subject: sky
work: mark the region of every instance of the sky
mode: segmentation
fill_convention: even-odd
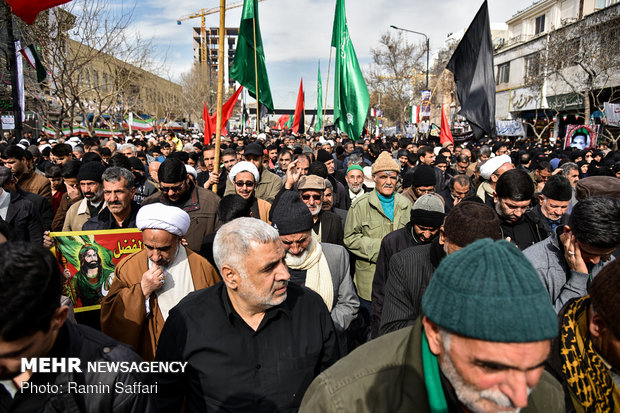
[[[267,68],[275,108],[281,109],[294,108],[300,80],[303,76],[306,101],[306,108],[316,108],[317,68],[320,60],[324,97],[326,88],[332,29],[336,0],[265,0],[259,4],[259,18]],[[425,33],[430,37],[431,55],[442,47],[447,35],[467,28],[482,3],[481,0],[348,0],[346,6],[348,27],[354,47],[363,70],[369,68],[371,61],[371,48],[376,47],[381,34],[389,30],[391,25]],[[176,20],[201,8],[219,7],[219,0],[137,0],[132,29],[140,33],[143,38],[152,38],[156,45],[158,53],[157,59],[162,60],[167,73],[163,76],[178,82],[182,73],[189,71],[193,63],[192,38],[192,27],[200,25],[200,18],[185,21],[178,26]],[[530,6],[534,0],[488,0],[491,23],[503,23],[517,12]],[[226,27],[238,27],[242,8],[236,8],[226,12]],[[332,58],[328,95],[328,108],[333,100],[333,73],[334,63]],[[207,16],[206,26],[211,27],[219,26],[219,14]],[[407,41],[422,44],[424,37],[413,34],[405,34]],[[242,0],[227,1],[228,6]]]

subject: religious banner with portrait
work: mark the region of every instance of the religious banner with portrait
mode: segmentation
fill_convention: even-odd
[[[89,231],[59,232],[50,233],[53,243],[51,250],[55,257],[65,278],[65,282],[62,293],[72,300],[75,312],[80,312],[100,309],[100,301],[108,292],[113,279],[115,266],[124,258],[131,254],[142,250],[142,234],[137,228],[129,229]]]
[[[588,148],[595,148],[597,143],[597,139],[598,125],[566,125],[566,131],[564,149],[571,147],[580,150]]]

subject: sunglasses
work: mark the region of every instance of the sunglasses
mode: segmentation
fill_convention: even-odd
[[[315,195],[305,194],[300,197],[305,201],[306,201],[311,199],[317,201],[315,200],[320,200],[322,199],[322,195]]]
[[[161,190],[167,193],[171,191],[175,193],[181,192],[183,188],[183,184],[178,185],[169,187],[167,187],[161,186]]]
[[[235,185],[240,188],[245,186],[249,188],[250,188],[254,187],[255,183],[252,181],[237,181],[236,180]]]

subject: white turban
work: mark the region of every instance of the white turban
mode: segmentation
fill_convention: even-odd
[[[187,165],[186,163],[185,168],[188,174],[192,175],[195,178],[193,179],[197,179],[197,172],[195,168],[190,165]]]
[[[260,180],[260,175],[258,170],[254,164],[250,162],[246,161],[241,161],[234,165],[231,169],[229,174],[229,178],[231,182],[233,182],[237,174],[241,172],[249,172],[253,174],[255,179],[255,183],[258,183]]]
[[[502,156],[497,156],[486,161],[480,168],[480,176],[486,180],[489,180],[492,174],[504,164],[507,163],[512,163],[511,159],[509,155],[500,155]]]
[[[139,230],[150,229],[161,229],[178,236],[184,236],[190,225],[190,218],[188,214],[180,208],[172,206],[168,206],[161,203],[156,203],[143,206],[139,209],[136,218],[136,225]]]

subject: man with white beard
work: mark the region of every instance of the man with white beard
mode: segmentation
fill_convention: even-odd
[[[346,354],[346,336],[345,331],[357,314],[359,305],[359,300],[354,290],[351,278],[348,253],[342,246],[317,241],[312,235],[313,217],[308,208],[296,193],[287,191],[282,194],[274,208],[272,221],[274,226],[278,231],[286,252],[285,261],[289,269],[290,281],[303,285],[317,292],[322,298],[329,310],[336,329],[342,354]]]
[[[341,218],[335,213],[321,209],[323,196],[326,186],[325,179],[315,175],[305,175],[300,178],[297,186],[300,197],[311,213],[313,221],[312,234],[318,241],[325,243],[325,242],[338,245],[343,245],[343,227]]]
[[[370,191],[370,188],[367,188],[364,184],[364,174],[363,169],[360,165],[355,164],[348,166],[345,179],[347,183],[347,189],[345,193],[345,200],[346,200],[344,209],[349,209],[352,202],[356,199],[360,197],[365,193]]]
[[[358,412],[507,412],[564,412],[564,394],[561,386],[544,368],[551,346],[551,340],[558,335],[558,325],[554,310],[536,271],[521,252],[505,240],[495,241],[485,237],[444,258],[434,273],[422,301],[422,313],[413,326],[380,337],[365,344],[318,376],[307,390],[300,409],[300,413],[321,411]]]

